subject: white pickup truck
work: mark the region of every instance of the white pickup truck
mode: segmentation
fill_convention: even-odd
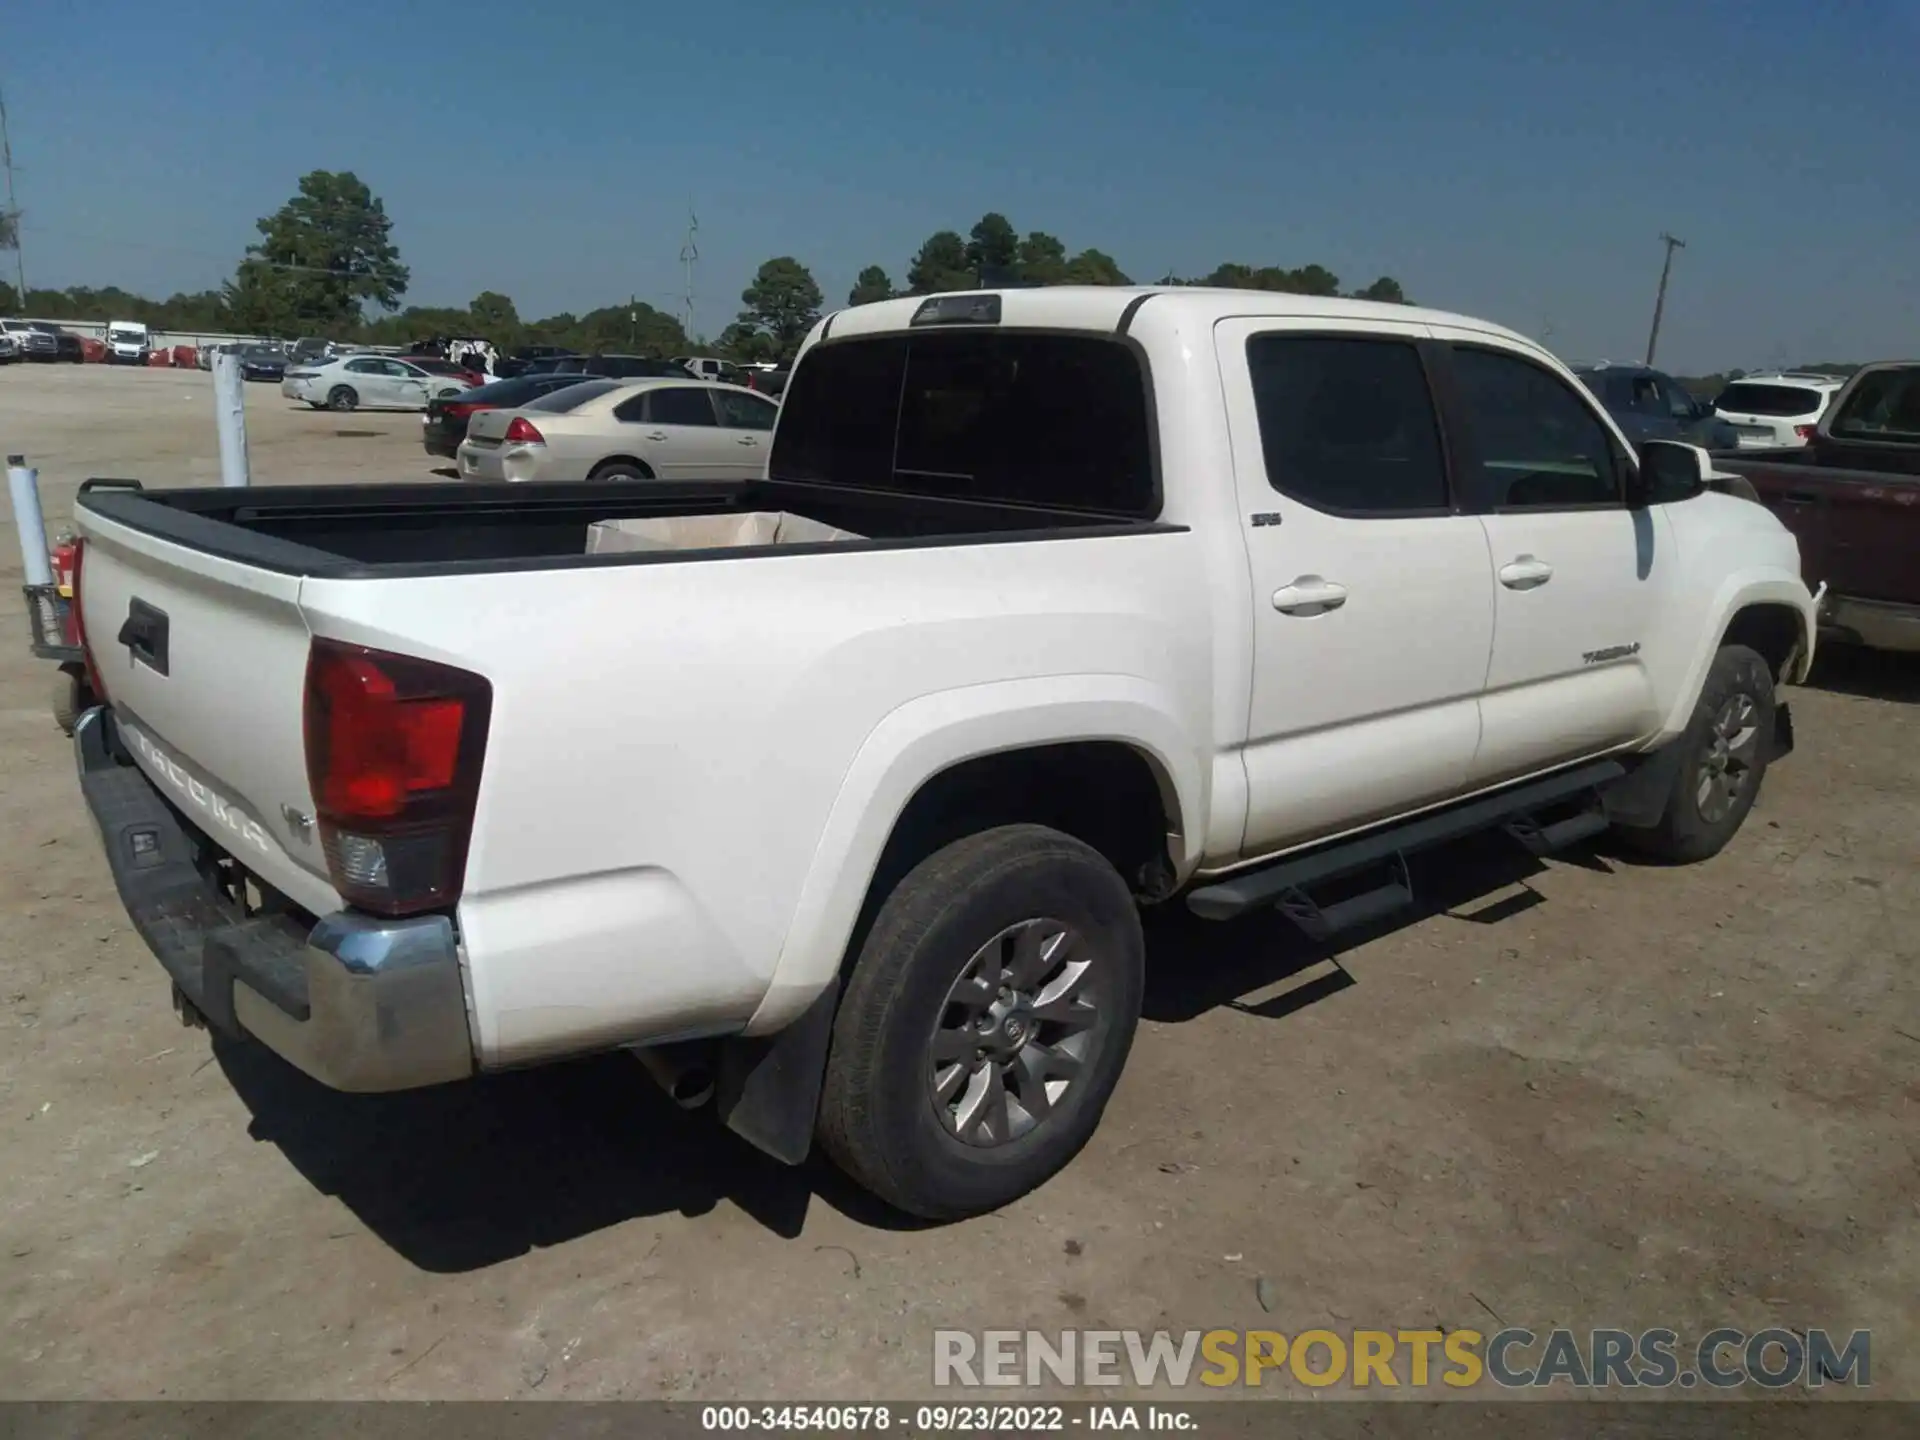
[[[91,481],[78,499],[80,613],[101,696],[74,736],[82,784],[128,912],[171,976],[183,1017],[259,1041],[339,1089],[393,1090],[626,1046],[686,1105],[709,1101],[736,1133],[793,1163],[818,1139],[856,1180],[908,1212],[950,1218],[1007,1203],[1064,1166],[1093,1131],[1130,1049],[1147,965],[1138,906],[1178,899],[1206,918],[1275,907],[1322,935],[1409,904],[1406,853],[1494,825],[1541,852],[1608,828],[1673,861],[1710,857],[1736,832],[1791,731],[1776,687],[1805,678],[1816,618],[1791,536],[1764,507],[1718,492],[1703,451],[1655,441],[1635,451],[1559,361],[1506,329],[1422,309],[1266,293],[1066,288],[895,299],[824,318],[799,358],[762,480],[455,487],[418,485],[156,492]],[[804,516],[802,542],[585,553],[594,522],[746,512]]]

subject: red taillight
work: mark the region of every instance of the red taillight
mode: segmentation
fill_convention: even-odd
[[[1804,443],[1810,443],[1815,436],[1816,430],[1815,425],[1796,425],[1794,429],[1797,439]]]
[[[543,444],[544,438],[541,432],[529,421],[523,417],[516,416],[511,421],[503,437],[506,443],[520,443]]]
[[[450,401],[443,402],[445,415],[459,417],[469,417],[473,414],[484,409],[495,408],[484,403],[476,402],[463,402]]]
[[[304,725],[308,777],[330,875],[342,896],[359,907],[391,916],[447,907],[459,899],[490,713],[491,687],[484,678],[453,667],[317,638],[310,649],[305,688]]]

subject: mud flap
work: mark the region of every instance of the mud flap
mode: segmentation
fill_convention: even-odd
[[[1789,704],[1783,700],[1776,700],[1770,759],[1779,759],[1793,752],[1794,746],[1794,736]]]
[[[729,1129],[772,1158],[797,1166],[809,1156],[840,989],[838,982],[829,984],[801,1016],[773,1036],[729,1038],[720,1045],[714,1102],[720,1119]]]
[[[1601,793],[1605,816],[1610,823],[1633,829],[1648,829],[1658,824],[1666,810],[1685,752],[1683,736],[1645,755],[1628,774],[1604,788]]]

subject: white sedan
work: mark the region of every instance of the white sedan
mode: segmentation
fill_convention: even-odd
[[[450,397],[469,387],[464,382],[445,375],[437,375],[401,359],[386,356],[351,354],[320,362],[300,365],[286,371],[281,387],[282,395],[311,405],[343,412],[363,408],[425,410],[432,399]]]
[[[616,479],[743,480],[760,478],[766,470],[767,446],[779,407],[764,397],[734,385],[651,377],[637,380],[592,379],[551,393],[518,409],[485,410],[474,415],[457,453],[462,480],[501,482],[609,480]]]

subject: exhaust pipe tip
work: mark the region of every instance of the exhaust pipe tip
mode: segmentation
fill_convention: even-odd
[[[690,1054],[682,1046],[655,1048],[639,1048],[632,1051],[643,1067],[672,1101],[681,1108],[689,1111],[703,1107],[713,1099],[715,1091],[714,1072],[708,1064]]]
[[[691,1068],[682,1073],[674,1085],[668,1089],[669,1096],[683,1109],[691,1110],[699,1108],[711,1101],[714,1095],[715,1085],[712,1075],[703,1068]]]

